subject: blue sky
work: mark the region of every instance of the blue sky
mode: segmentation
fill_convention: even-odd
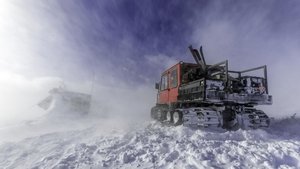
[[[68,0],[40,1],[30,0],[26,1],[18,0],[0,1],[0,91],[2,95],[0,102],[10,100],[10,105],[16,102],[23,103],[24,99],[30,100],[30,104],[36,103],[48,90],[51,86],[55,86],[61,80],[67,83],[79,86],[91,86],[92,81],[103,86],[110,86],[118,88],[122,85],[134,92],[135,88],[143,86],[151,87],[150,92],[155,94],[153,84],[160,79],[160,72],[180,60],[194,62],[188,50],[190,44],[198,48],[203,45],[207,64],[213,64],[228,59],[230,68],[239,70],[268,64],[270,92],[274,97],[274,105],[270,107],[271,111],[275,111],[279,114],[283,112],[300,112],[300,106],[297,100],[300,93],[298,86],[299,82],[300,44],[300,2],[296,0],[250,0],[221,0],[196,0],[182,1],[140,0],[136,1],[122,0],[99,1],[93,0],[80,0],[76,1]],[[31,100],[27,95],[32,95]]]

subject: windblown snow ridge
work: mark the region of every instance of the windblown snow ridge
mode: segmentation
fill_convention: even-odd
[[[157,123],[152,122],[146,127],[129,132],[123,132],[116,130],[111,131],[106,134],[99,133],[100,128],[94,127],[77,131],[69,131],[52,133],[25,139],[19,142],[13,143],[5,143],[0,146],[0,168],[98,168],[184,168],[188,169],[203,168],[300,168],[300,140],[299,133],[293,133],[299,126],[299,119],[287,119],[276,122],[270,130],[260,130],[225,132],[195,130],[185,127],[164,127]],[[291,131],[287,126],[298,127]],[[276,133],[271,130],[280,128]]]

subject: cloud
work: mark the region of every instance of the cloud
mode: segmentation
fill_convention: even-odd
[[[237,70],[241,70],[266,64],[268,68],[270,94],[273,95],[274,104],[271,106],[265,106],[264,108],[270,116],[282,116],[300,111],[299,103],[298,105],[297,98],[300,93],[298,89],[299,79],[296,72],[300,71],[298,64],[300,61],[298,57],[300,53],[299,45],[300,43],[299,39],[300,35],[298,29],[300,22],[298,18],[300,15],[298,8],[300,4],[295,1],[291,1],[286,4],[281,1],[265,1],[261,2],[255,1],[241,1],[233,4],[227,1],[212,1],[204,10],[205,15],[204,20],[200,13],[195,15],[195,20],[199,20],[194,28],[192,36],[193,42],[203,44],[207,63],[215,63],[227,59],[229,60],[229,68]]]
[[[1,94],[0,99],[1,103],[0,112],[0,125],[11,123],[40,116],[44,113],[41,109],[36,109],[35,105],[42,99],[48,95],[48,92],[51,88],[59,86],[62,81],[72,88],[80,91],[84,91],[89,82],[92,77],[91,71],[83,68],[86,63],[91,61],[80,56],[88,56],[87,52],[83,49],[74,48],[68,39],[64,34],[65,30],[60,20],[56,18],[60,13],[56,13],[50,8],[58,5],[55,2],[47,4],[42,2],[29,1],[25,3],[17,0],[0,2],[0,92]]]
[[[95,19],[100,22],[96,15],[87,15],[86,11],[80,3],[51,1],[53,2],[39,2],[31,1],[25,2],[17,0],[7,2],[1,2],[0,7],[0,50],[0,100],[3,104],[0,108],[0,125],[31,119],[44,115],[46,112],[36,107],[37,103],[48,95],[48,91],[53,87],[57,87],[63,82],[69,90],[77,92],[84,92],[93,95],[93,113],[115,118],[118,115],[123,118],[131,116],[142,118],[148,118],[150,107],[154,105],[155,93],[154,89],[136,82],[129,78],[137,75],[135,67],[138,64],[135,59],[128,57],[134,48],[130,42],[130,38],[115,39],[115,42],[122,42],[113,45],[101,38],[96,41],[91,40],[95,37],[108,36],[113,35],[106,29],[97,30],[102,24],[94,24]],[[95,33],[92,38],[89,33]],[[116,46],[116,50],[112,49]]]
[[[2,103],[0,107],[0,126],[34,118],[43,115],[44,112],[39,109],[37,109],[36,104],[42,99],[48,95],[48,92],[51,88],[59,86],[62,82],[62,79],[55,77],[48,77],[34,78],[30,79],[22,75],[11,72],[5,72],[1,71],[0,74],[0,102]]]

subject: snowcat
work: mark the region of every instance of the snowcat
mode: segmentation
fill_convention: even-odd
[[[241,71],[228,70],[228,60],[212,65],[207,65],[203,54],[202,45],[199,50],[195,49],[191,46],[188,47],[196,63],[187,63],[181,61],[168,69],[162,73],[160,83],[155,83],[155,88],[158,89],[157,100],[156,106],[151,109],[151,117],[156,120],[177,126],[182,125],[204,127],[218,127],[229,130],[241,129],[253,129],[269,127],[270,123],[270,118],[261,110],[256,109],[255,106],[262,105],[272,105],[272,97],[269,93],[268,88],[267,69],[266,65]]]

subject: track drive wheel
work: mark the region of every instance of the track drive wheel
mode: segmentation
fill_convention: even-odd
[[[160,108],[159,107],[155,107],[151,109],[151,117],[156,120],[158,121],[162,121],[165,120],[165,116],[166,116],[164,111]]]
[[[183,115],[181,111],[176,110],[172,115],[173,123],[173,125],[177,126],[183,124]]]
[[[165,118],[165,114],[163,110],[159,109],[158,109],[156,113],[156,119],[159,121],[163,121]]]

